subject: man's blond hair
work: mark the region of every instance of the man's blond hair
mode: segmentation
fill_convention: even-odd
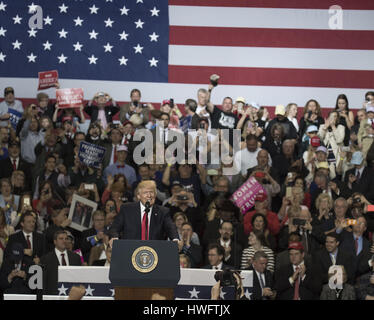
[[[154,189],[155,195],[157,192],[157,187],[155,181],[151,180],[144,180],[139,183],[135,191],[135,194],[138,195],[141,189],[150,188]]]

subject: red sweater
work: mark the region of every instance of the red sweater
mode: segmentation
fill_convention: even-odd
[[[266,217],[268,225],[269,232],[274,236],[278,234],[280,230],[280,225],[279,220],[277,214],[268,210],[267,213]],[[251,222],[253,216],[256,212],[255,210],[247,213],[244,217],[244,231],[246,235],[249,235],[253,228]]]

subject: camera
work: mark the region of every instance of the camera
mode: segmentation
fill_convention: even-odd
[[[238,271],[227,269],[225,269],[221,271],[217,271],[214,276],[214,277],[217,282],[220,281],[220,283],[222,287],[233,286],[237,287],[237,282],[235,276],[234,278],[234,273],[240,273],[240,271]]]
[[[361,203],[361,198],[357,197],[355,197],[354,199],[353,197],[352,204],[352,205],[356,204]]]
[[[294,218],[293,221],[293,225],[301,227],[301,226],[305,226],[306,222],[306,220],[304,219]]]
[[[135,107],[138,107],[139,102],[138,101],[134,101],[133,104]]]
[[[188,200],[188,196],[186,195],[177,195],[177,200],[184,201]]]
[[[312,111],[308,111],[308,119],[310,119],[312,114]]]

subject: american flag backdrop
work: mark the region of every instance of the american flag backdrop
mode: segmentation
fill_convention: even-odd
[[[220,104],[225,96],[237,97],[241,96],[265,106],[295,102],[302,106],[311,98],[317,99],[323,107],[333,107],[338,94],[343,93],[347,94],[351,107],[358,108],[362,105],[365,92],[374,88],[374,41],[374,0],[236,0],[212,0],[206,1],[184,0],[0,0],[0,87],[14,86],[18,98],[34,98],[37,90],[37,72],[58,69],[62,87],[83,87],[87,100],[100,90],[108,92],[118,101],[128,101],[131,88],[140,88],[144,102],[160,103],[163,99],[173,98],[178,103],[183,103],[187,98],[196,97],[197,88],[206,87],[210,73],[222,75],[220,85],[215,89],[212,99],[214,103]],[[36,13],[29,13],[39,5],[42,10],[43,29],[30,29],[29,20]],[[333,5],[339,5],[342,9],[342,29],[332,29],[337,13],[328,9]],[[54,88],[46,91],[54,97]]]

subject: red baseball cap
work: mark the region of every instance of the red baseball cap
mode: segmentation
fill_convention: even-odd
[[[257,178],[264,178],[265,177],[265,173],[261,171],[256,171],[258,172],[255,172],[254,176]]]
[[[122,125],[125,126],[128,124],[131,124],[129,125],[134,126],[132,122],[128,120],[124,121]]]
[[[267,199],[267,195],[264,193],[258,193],[256,196],[255,201],[263,202],[264,201]]]
[[[311,142],[310,142],[312,147],[319,147],[321,144],[320,138],[317,136],[315,136],[311,138]]]
[[[304,251],[304,248],[301,242],[291,242],[290,244],[289,242],[288,250],[292,250],[291,249],[297,250]]]
[[[162,106],[166,105],[167,104],[171,105],[170,104],[170,100],[163,100],[162,102]]]

